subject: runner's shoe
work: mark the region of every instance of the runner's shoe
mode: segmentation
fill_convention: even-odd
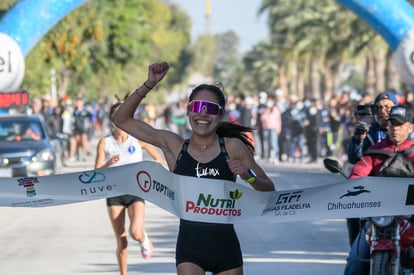
[[[141,247],[141,254],[144,259],[149,259],[152,257],[153,251],[153,247],[152,243],[149,239],[146,232],[145,231],[144,240],[144,241],[140,243]]]

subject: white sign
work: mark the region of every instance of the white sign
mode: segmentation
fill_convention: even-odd
[[[157,163],[149,161],[144,161],[133,164],[98,170],[42,177],[10,178],[0,178],[0,206],[23,207],[44,207],[100,199],[127,194],[139,196],[153,203],[163,209],[179,217],[190,220],[223,223],[272,223],[294,221],[382,216],[414,214],[414,178],[369,177],[309,188],[268,192],[260,192],[234,182],[220,180],[197,178],[173,174]]]
[[[24,76],[25,68],[25,60],[22,52],[20,48],[16,42],[11,37],[4,33],[0,33],[0,92],[9,92],[17,90],[20,86]]]

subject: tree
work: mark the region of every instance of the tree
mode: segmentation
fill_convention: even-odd
[[[378,47],[372,47],[378,44],[378,36],[364,23],[351,12],[334,2],[329,0],[315,1],[300,0],[296,1],[272,0],[264,0],[259,12],[268,12],[271,37],[271,42],[289,53],[282,55],[286,58],[283,63],[288,66],[296,61],[306,65],[301,68],[303,74],[307,76],[306,86],[312,89],[304,94],[316,97],[326,96],[315,90],[323,87],[322,91],[326,91],[330,94],[335,93],[339,87],[346,79],[342,79],[341,73],[342,67],[350,62],[360,62],[360,56],[365,54],[370,49],[374,49],[373,57],[377,58],[376,65],[384,61],[384,54],[378,54],[387,47],[383,43]],[[381,73],[367,74],[366,78],[372,75],[376,77],[374,81],[369,80],[365,83],[384,83],[384,69]],[[319,84],[319,77],[323,82]],[[371,89],[369,85],[364,89]]]
[[[16,0],[2,0],[0,3],[0,17],[2,17],[4,13],[5,13],[18,1]]]
[[[146,68],[142,64],[148,64],[156,60],[168,60],[173,63],[177,63],[190,41],[189,31],[190,27],[188,17],[183,17],[182,11],[159,0],[91,0],[61,20],[35,47],[29,54],[27,58],[27,72],[23,85],[39,97],[48,92],[50,85],[50,69],[56,68],[58,79],[59,95],[74,95],[81,91],[85,91],[85,97],[92,99],[104,95],[108,95],[119,92],[123,93],[136,87],[137,75],[145,74]],[[158,94],[157,100],[163,100]],[[174,75],[173,70],[169,75]]]
[[[226,31],[228,32],[221,33],[214,36],[214,40],[216,45],[212,58],[213,64],[213,78],[219,80],[224,83],[227,81],[231,72],[237,65],[239,61],[238,48],[239,42],[239,38],[234,31]]]

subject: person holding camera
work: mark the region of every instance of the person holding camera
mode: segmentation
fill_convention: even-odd
[[[353,136],[349,144],[347,153],[348,157],[348,161],[352,164],[354,164],[362,157],[363,153],[368,147],[385,139],[387,135],[389,113],[392,107],[399,104],[394,92],[386,91],[377,95],[374,101],[374,105],[366,106],[371,109],[368,113],[374,115],[374,119],[370,125],[363,121],[359,121],[356,126]]]
[[[374,104],[359,106],[357,112],[362,116],[367,116],[374,117],[370,125],[366,121],[360,120],[356,125],[353,136],[348,146],[347,155],[349,163],[354,164],[362,157],[365,150],[372,145],[380,142],[387,138],[387,131],[389,126],[388,121],[390,111],[392,107],[398,105],[398,101],[394,93],[390,91],[385,91],[377,95],[374,101]],[[351,247],[360,230],[360,220],[357,218],[347,219],[348,235]]]
[[[408,168],[414,165],[414,153],[409,151],[406,154],[408,159],[404,166],[407,166],[407,169],[402,168],[401,162],[395,161],[387,165],[388,156],[377,152],[379,151],[394,152],[407,150],[414,146],[414,141],[410,139],[410,134],[414,128],[413,121],[414,115],[410,107],[402,105],[391,108],[388,121],[389,125],[387,129],[389,133],[383,141],[377,143],[368,149],[378,150],[365,155],[354,166],[349,178],[354,179],[370,176],[381,177],[412,177],[412,168]],[[344,275],[354,274],[358,275],[365,274],[369,274],[370,262],[370,246],[364,236],[370,231],[368,230],[370,222],[366,222],[362,229],[358,233],[351,247],[345,268]]]

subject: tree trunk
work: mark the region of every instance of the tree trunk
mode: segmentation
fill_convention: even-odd
[[[375,94],[385,91],[386,87],[385,86],[385,78],[386,58],[386,50],[382,48],[379,48],[374,51],[374,55],[373,56],[374,60],[375,78],[376,78],[375,85]]]
[[[365,73],[365,90],[368,94],[373,95],[377,94],[376,93],[375,88],[375,78],[374,63],[374,59],[372,51],[368,49],[366,54]]]
[[[309,71],[309,75],[310,93],[310,97],[313,98],[319,98],[321,94],[320,83],[321,85],[318,62],[317,62],[316,58],[312,58],[310,61],[309,66],[310,66]]]
[[[332,70],[332,66],[326,63],[321,63],[319,66],[323,75],[322,90],[320,94],[317,98],[318,99],[326,99],[331,97],[334,93],[335,82],[334,78],[334,74]]]
[[[384,88],[388,89],[386,90],[393,89],[399,90],[401,86],[400,76],[396,70],[395,65],[392,59],[392,54],[393,54],[391,50],[388,50],[387,52],[386,63],[387,61],[385,75],[386,82],[386,87]]]
[[[279,79],[278,87],[284,91],[287,91],[288,87],[286,73],[286,69],[284,65],[283,64],[279,64],[278,69],[278,81]]]
[[[296,63],[295,61],[291,63],[290,68],[290,91],[294,94],[299,94],[298,87],[298,68],[297,61]],[[283,90],[286,92],[289,90]]]
[[[60,71],[59,76],[57,79],[57,84],[58,82],[57,88],[57,92],[60,97],[61,97],[67,94],[67,90],[70,82],[70,73],[64,66]]]
[[[297,78],[297,91],[296,95],[302,95],[306,96],[305,89],[306,88],[305,86],[306,84],[304,78],[304,67],[306,67],[301,64],[303,64],[300,60],[297,64],[298,77]]]

